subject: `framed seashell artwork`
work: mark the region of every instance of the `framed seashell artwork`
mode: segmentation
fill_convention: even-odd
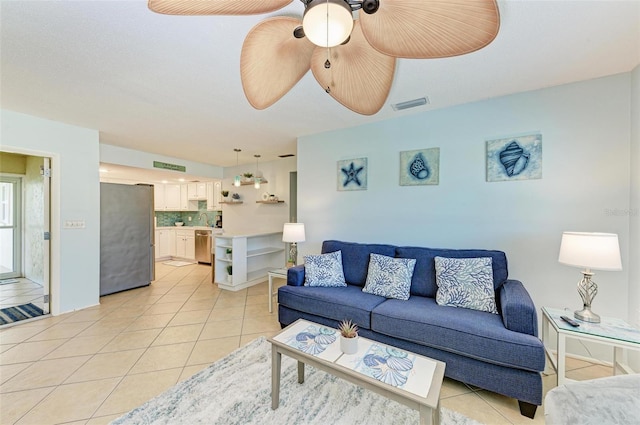
[[[358,159],[339,160],[337,163],[337,190],[340,191],[367,190],[368,176],[368,158],[356,158]]]
[[[492,140],[486,142],[486,152],[487,182],[518,180],[542,179],[542,135],[538,133],[528,135]]]
[[[439,158],[440,148],[429,148],[425,149],[400,152],[400,158],[399,181],[400,186],[425,185],[439,185]]]

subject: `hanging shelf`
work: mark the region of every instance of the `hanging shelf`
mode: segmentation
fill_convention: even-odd
[[[245,181],[246,180],[241,180],[241,184],[242,186],[249,185],[254,185],[255,183],[255,182],[254,178],[249,179],[251,180]],[[265,179],[261,179],[260,184],[266,184],[269,182]]]

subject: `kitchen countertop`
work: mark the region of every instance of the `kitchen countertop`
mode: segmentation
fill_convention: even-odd
[[[223,233],[223,229],[204,226],[159,226],[154,228],[157,230],[177,229],[190,230],[211,230],[213,234],[221,234]]]

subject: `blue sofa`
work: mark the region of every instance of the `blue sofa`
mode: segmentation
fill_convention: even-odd
[[[361,336],[411,351],[446,363],[445,375],[453,379],[517,399],[522,415],[533,418],[537,407],[542,404],[542,372],[545,365],[545,352],[537,333],[537,316],[535,307],[528,293],[520,281],[508,279],[507,260],[504,252],[488,250],[459,250],[406,247],[378,244],[364,244],[327,240],[322,244],[322,253],[341,251],[346,287],[304,287],[305,276],[304,265],[288,269],[287,285],[278,289],[279,321],[282,327],[302,318],[336,328],[342,319],[350,319],[356,322]],[[435,298],[437,289],[434,260],[436,256],[454,258],[491,257],[498,314],[468,309],[437,305]],[[390,299],[362,292],[366,280],[370,253],[402,258],[415,258],[416,262],[412,278],[409,301]]]

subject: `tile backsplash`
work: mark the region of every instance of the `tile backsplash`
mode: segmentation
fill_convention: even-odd
[[[210,226],[214,225],[215,223],[222,215],[222,211],[207,211],[206,201],[198,201],[198,211],[173,211],[169,212],[159,211],[155,211],[156,223],[157,227],[174,226],[176,221],[182,220],[184,222],[184,226],[206,226],[206,221],[208,220]],[[190,217],[192,221],[188,221]],[[206,220],[205,215],[200,214],[206,214]]]

